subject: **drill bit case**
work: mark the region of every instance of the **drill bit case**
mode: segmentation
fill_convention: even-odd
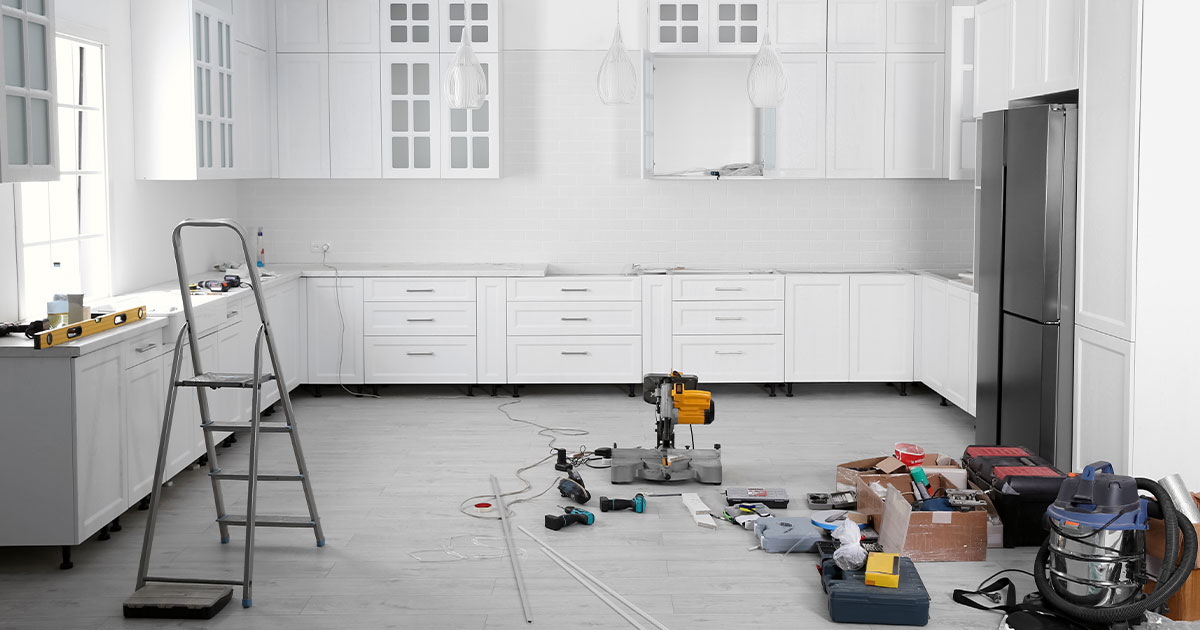
[[[923,626],[928,624],[930,597],[910,557],[899,558],[899,582],[896,588],[873,586],[865,584],[865,570],[845,571],[838,567],[832,558],[822,554],[820,569],[823,588],[827,596],[828,610],[832,621],[842,623],[877,624]]]

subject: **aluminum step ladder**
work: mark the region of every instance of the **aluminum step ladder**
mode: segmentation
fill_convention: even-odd
[[[143,546],[141,553],[135,594],[125,603],[125,616],[176,617],[210,617],[230,599],[232,587],[242,586],[242,607],[251,607],[255,531],[259,527],[312,528],[318,547],[324,547],[325,541],[298,432],[295,415],[279,360],[261,286],[261,279],[244,230],[232,219],[188,220],[174,227],[172,239],[185,320],[176,341]],[[173,414],[179,388],[196,388],[207,459],[222,545],[230,541],[230,526],[244,526],[246,533],[243,580],[156,576],[147,575],[164,479]],[[261,324],[255,339],[252,372],[234,374],[205,371],[201,361],[193,308],[182,247],[181,232],[188,227],[229,229],[238,234]],[[257,486],[259,481],[290,481],[302,484],[307,506],[307,515],[277,516],[259,515],[256,511]],[[250,422],[218,423],[212,420],[207,390],[223,388],[249,389],[253,392]],[[297,469],[295,474],[264,474],[259,471],[259,433],[287,433],[290,437]],[[249,432],[249,465],[246,473],[225,472],[221,469],[215,448],[214,432]],[[284,422],[260,422],[261,389],[272,382],[277,386],[285,417]],[[227,513],[221,485],[223,481],[247,481],[247,510],[245,515]],[[189,348],[194,377],[180,379],[185,344]],[[264,343],[270,360],[271,372],[263,373],[262,354]]]

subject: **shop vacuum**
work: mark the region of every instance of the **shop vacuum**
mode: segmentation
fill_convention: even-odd
[[[1086,466],[1082,474],[1065,479],[1055,502],[1047,509],[1045,523],[1050,533],[1036,555],[1033,574],[1038,591],[1015,604],[1014,587],[1006,577],[976,591],[955,590],[954,600],[971,607],[1006,612],[999,630],[1121,630],[1144,621],[1146,612],[1162,612],[1167,599],[1181,588],[1190,575],[1197,555],[1197,536],[1189,520],[1179,513],[1169,493],[1156,481],[1114,474],[1112,464],[1102,461]],[[1144,587],[1150,578],[1146,569],[1146,534],[1149,518],[1162,518],[1165,532],[1179,532],[1182,536],[1182,555],[1178,535],[1165,535],[1164,561],[1153,591],[1145,594]],[[1005,592],[1006,604],[987,607],[965,596],[984,595],[997,602]],[[1148,492],[1153,498],[1141,497],[1139,491]]]

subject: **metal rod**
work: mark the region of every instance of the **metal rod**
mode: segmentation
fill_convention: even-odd
[[[195,578],[161,577],[149,576],[145,578],[145,582],[162,583],[195,584],[236,586],[241,586],[243,582],[235,580]]]
[[[588,579],[600,588],[660,630],[670,630],[644,611],[570,560],[560,554],[546,543],[534,535],[523,526],[518,525],[518,529],[535,541],[538,545],[563,561],[582,576]]]
[[[502,528],[504,534],[507,551],[510,558],[517,587],[524,615],[528,623],[533,623],[532,615],[525,588],[523,576],[512,538],[511,526],[507,519],[506,508],[497,478],[493,474],[490,479],[500,517]]]
[[[253,356],[253,375],[255,386],[252,391],[252,396],[249,465],[248,475],[245,554],[242,604],[245,609],[252,605],[252,583],[256,516],[257,480],[259,457],[260,402],[262,367],[261,357],[266,325],[265,320],[256,334]]]
[[[543,547],[543,553],[586,588],[590,591],[599,599],[634,627],[640,630],[645,630],[645,627],[640,624],[595,586],[581,576]]]

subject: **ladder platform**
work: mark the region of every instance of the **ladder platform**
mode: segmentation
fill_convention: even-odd
[[[298,528],[315,528],[316,524],[313,519],[308,516],[276,515],[258,515],[255,520],[255,527]],[[242,516],[227,515],[216,519],[217,523],[235,526],[246,526],[246,518]]]
[[[248,422],[222,423],[211,423],[202,424],[201,429],[209,431],[248,431],[252,430],[252,425]],[[260,433],[288,433],[292,431],[292,427],[282,422],[269,422],[261,421],[259,429]]]
[[[123,605],[124,618],[133,618],[211,619],[231,600],[233,591],[229,585],[182,583],[147,583],[127,599]]]
[[[206,372],[196,376],[178,381],[178,386],[191,387],[230,388],[252,388],[271,381],[275,378],[273,374],[262,374],[256,385],[253,373],[228,373]]]
[[[260,481],[303,481],[304,475],[294,473],[286,474],[264,473],[259,472],[256,477]],[[216,471],[208,473],[211,478],[222,480],[241,481],[247,481],[251,478],[247,472],[230,472]]]

